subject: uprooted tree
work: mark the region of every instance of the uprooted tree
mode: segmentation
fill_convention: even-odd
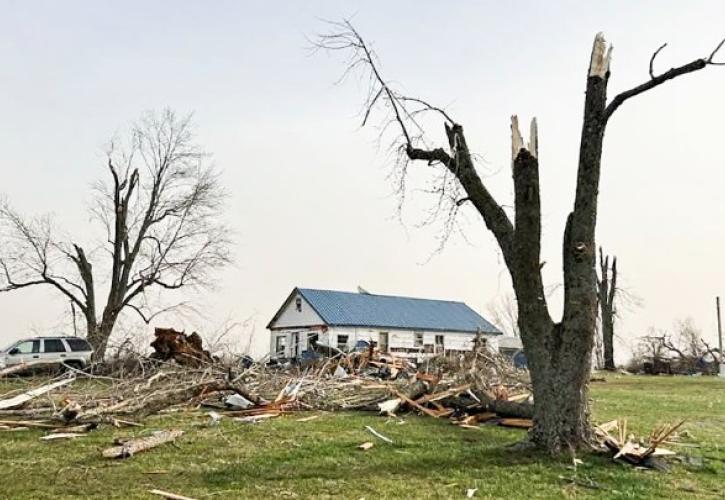
[[[64,241],[54,235],[57,230],[50,216],[26,218],[5,202],[0,203],[0,292],[8,292],[38,285],[49,286],[66,298],[86,318],[87,338],[94,348],[96,359],[102,359],[119,316],[126,309],[134,311],[147,323],[157,314],[168,308],[155,307],[146,295],[151,290],[172,290],[190,286],[208,285],[211,271],[229,263],[227,231],[220,221],[224,193],[214,168],[208,164],[208,157],[194,141],[190,115],[179,119],[170,109],[157,114],[148,113],[131,129],[126,145],[111,144],[107,154],[107,170],[109,182],[97,182],[90,211],[93,220],[101,226],[103,242],[84,247],[79,240]],[[78,239],[88,234],[88,229],[78,230]],[[105,286],[107,294],[103,302],[101,286]]]
[[[518,322],[531,373],[535,406],[531,440],[553,453],[589,445],[591,432],[587,402],[592,350],[596,327],[597,303],[595,260],[595,234],[602,148],[606,126],[614,113],[625,101],[677,77],[717,64],[713,60],[725,39],[707,56],[656,75],[652,63],[662,47],[651,56],[649,80],[607,101],[611,50],[600,33],[595,38],[587,78],[574,207],[567,219],[563,239],[563,280],[564,294],[563,315],[560,321],[553,321],[547,304],[541,269],[541,216],[537,122],[532,119],[528,144],[524,143],[516,117],[512,116],[512,165],[515,215],[513,221],[488,190],[478,173],[461,124],[455,120],[444,110],[418,98],[400,94],[382,75],[377,57],[349,21],[331,23],[331,32],[319,36],[315,45],[322,50],[345,52],[349,56],[347,72],[361,68],[369,79],[370,86],[363,119],[363,126],[377,108],[385,111],[384,129],[394,126],[399,132],[395,144],[400,152],[400,172],[403,177],[410,162],[419,161],[442,168],[439,193],[450,200],[448,215],[453,214],[465,202],[471,203],[495,237],[511,277],[518,305]],[[448,141],[447,148],[429,146],[419,118],[426,113],[434,113],[442,119]]]
[[[614,321],[616,314],[615,297],[617,293],[617,261],[616,256],[612,257],[611,264],[609,255],[605,257],[601,246],[599,249],[599,256],[600,274],[597,279],[597,290],[601,323],[604,365],[604,369],[609,370],[615,370],[614,355]]]

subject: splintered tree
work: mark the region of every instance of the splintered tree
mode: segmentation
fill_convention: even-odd
[[[146,294],[151,290],[171,290],[189,286],[208,285],[211,271],[229,263],[227,231],[220,221],[224,193],[215,171],[207,162],[207,156],[194,141],[190,116],[179,118],[170,109],[158,114],[148,113],[130,132],[128,144],[121,146],[112,144],[107,155],[108,182],[100,182],[95,185],[91,214],[102,232],[103,241],[86,248],[76,239],[66,241],[55,236],[56,230],[51,217],[25,218],[6,202],[0,203],[0,293],[41,285],[50,287],[70,301],[73,307],[79,309],[86,320],[87,338],[94,348],[95,359],[102,359],[119,315],[126,309],[134,311],[147,323],[163,309],[152,309]],[[77,230],[78,237],[88,234],[88,229]],[[105,301],[100,297],[105,290]]]
[[[602,339],[604,355],[604,369],[609,370],[615,370],[614,355],[614,319],[616,315],[615,298],[617,291],[617,261],[616,256],[612,257],[611,266],[610,265],[610,256],[604,256],[601,246],[599,250],[600,274],[597,285],[599,305],[601,319]]]
[[[438,192],[450,200],[448,214],[453,216],[463,203],[470,202],[496,239],[511,278],[518,305],[518,322],[531,373],[535,405],[531,438],[535,444],[555,453],[588,445],[591,431],[587,403],[592,351],[596,328],[597,304],[595,261],[595,234],[602,148],[606,127],[613,114],[625,101],[677,77],[708,67],[725,40],[707,56],[656,75],[652,65],[661,48],[651,57],[649,80],[607,101],[607,86],[610,76],[611,50],[600,33],[595,38],[586,80],[586,89],[574,205],[567,219],[563,239],[563,314],[559,322],[552,319],[547,304],[541,269],[541,211],[537,122],[532,119],[528,143],[524,142],[515,115],[511,120],[514,199],[513,221],[490,192],[478,173],[461,124],[444,110],[418,98],[402,94],[383,77],[377,57],[349,21],[331,23],[331,31],[318,37],[316,45],[319,49],[344,52],[349,57],[347,71],[362,70],[370,83],[363,121],[364,125],[376,109],[384,112],[383,128],[397,127],[395,146],[400,153],[398,167],[403,179],[411,162],[419,161],[442,170]],[[425,114],[433,114],[442,120],[447,140],[446,147],[431,147],[420,118]]]

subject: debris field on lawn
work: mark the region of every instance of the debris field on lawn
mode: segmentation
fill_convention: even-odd
[[[289,413],[314,410],[333,411],[369,411],[392,417],[406,410],[438,419],[446,419],[464,429],[479,429],[481,425],[496,425],[526,429],[532,428],[533,404],[528,372],[513,366],[509,359],[482,348],[463,354],[439,355],[418,363],[377,350],[373,347],[346,353],[329,346],[325,357],[304,365],[215,361],[202,347],[200,337],[168,329],[156,329],[153,355],[117,365],[115,369],[88,373],[74,369],[29,390],[16,390],[0,396],[0,431],[41,429],[47,432],[44,441],[75,439],[101,426],[144,427],[144,418],[161,413],[202,410],[208,426],[217,425],[223,416],[241,423],[253,424]],[[626,421],[603,424],[594,428],[596,444],[614,454],[614,458],[638,466],[663,468],[655,459],[674,453],[656,448],[682,424],[655,429],[645,445],[626,434]],[[106,458],[125,458],[179,438],[184,433],[179,430],[161,430],[119,442],[101,453]],[[368,426],[367,431],[381,441],[393,445],[392,440]],[[297,422],[307,422],[318,417],[314,416],[297,418]],[[366,442],[359,447],[365,451],[373,446],[374,442]],[[17,376],[22,370],[13,370],[0,376]],[[617,437],[609,433],[619,429]]]

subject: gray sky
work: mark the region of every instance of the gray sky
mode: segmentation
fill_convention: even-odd
[[[545,278],[551,286],[561,282],[561,238],[565,216],[572,206],[586,73],[593,36],[600,30],[614,46],[610,95],[645,81],[650,53],[665,41],[670,43],[656,60],[659,71],[707,55],[725,34],[725,3],[720,1],[582,2],[381,2],[171,2],[36,2],[1,0],[0,25],[1,192],[25,213],[53,212],[69,234],[86,231],[90,182],[104,175],[103,146],[114,133],[123,131],[145,110],[170,107],[180,112],[194,111],[200,143],[213,154],[230,195],[228,217],[236,233],[235,266],[220,277],[217,291],[194,297],[209,319],[196,320],[211,330],[226,320],[254,317],[257,350],[266,347],[264,326],[294,285],[350,290],[360,284],[372,292],[463,300],[482,313],[488,302],[509,291],[509,281],[494,240],[475,213],[465,212],[467,242],[457,236],[435,257],[437,227],[416,228],[434,198],[411,191],[402,224],[396,218],[388,157],[376,147],[376,130],[358,128],[364,88],[354,80],[336,87],[344,62],[335,55],[309,53],[306,37],[325,28],[318,18],[334,19],[354,15],[354,23],[380,54],[385,75],[409,92],[446,107],[466,128],[469,145],[485,158],[480,171],[501,203],[511,201],[509,116],[517,112],[523,121],[538,116],[543,197]],[[625,285],[644,300],[643,307],[623,315],[618,333],[626,338],[641,334],[650,326],[669,328],[676,319],[692,316],[710,341],[715,339],[714,295],[725,294],[725,204],[721,197],[725,176],[719,145],[723,134],[725,67],[713,67],[682,78],[625,104],[610,121],[603,160],[598,241],[617,256]],[[68,305],[45,289],[0,295],[0,345],[35,330],[47,333],[58,328]],[[411,185],[422,186],[430,179],[419,165]]]

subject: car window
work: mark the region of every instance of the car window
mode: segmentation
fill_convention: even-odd
[[[58,353],[67,352],[63,343],[60,339],[44,339],[44,353]]]
[[[35,340],[33,341],[26,341],[19,344],[14,348],[18,350],[18,354],[25,354],[38,353],[40,349],[40,340]]]
[[[66,338],[65,341],[69,345],[71,350],[75,352],[80,351],[91,351],[92,349],[88,342],[86,340],[79,338]]]

